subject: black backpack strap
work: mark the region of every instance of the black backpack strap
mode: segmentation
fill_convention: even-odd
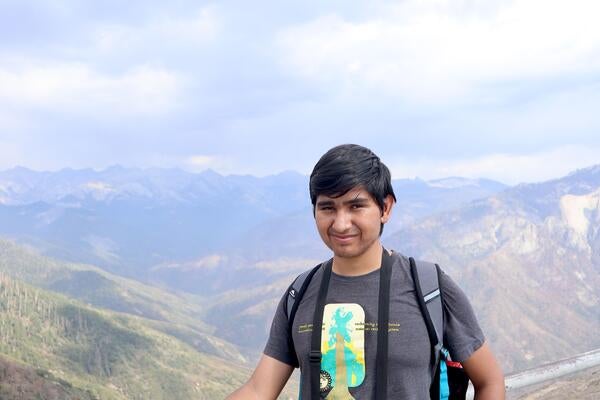
[[[434,360],[434,368],[436,368],[439,361],[443,344],[443,329],[444,325],[443,316],[443,309],[439,284],[439,265],[421,261],[416,262],[411,256],[410,263],[411,273],[417,294],[417,300],[422,314],[426,324],[429,337],[432,347],[432,356]]]
[[[375,400],[384,400],[387,398],[388,370],[388,346],[389,324],[390,296],[390,290],[393,260],[384,247],[382,254],[380,273],[378,309],[378,324],[376,361]]]
[[[322,323],[327,294],[332,271],[332,263],[328,262],[324,265],[323,276],[319,290],[314,312],[311,337],[311,344],[309,356],[310,365],[309,363],[310,393],[310,398],[315,400],[320,398],[320,382],[321,360],[322,356],[321,349],[322,327]]]
[[[308,270],[299,275],[292,283],[288,289],[287,294],[287,300],[284,304],[288,322],[288,330],[291,336],[292,326],[298,306],[312,278],[316,272],[321,266],[323,264],[318,264],[310,270]]]

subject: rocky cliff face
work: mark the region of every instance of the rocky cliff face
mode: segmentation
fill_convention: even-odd
[[[440,263],[461,285],[472,300],[490,341],[506,367],[519,369],[600,346],[600,339],[589,333],[600,331],[600,179],[600,168],[596,167],[575,173],[561,179],[534,185],[521,185],[486,199],[474,202],[456,211],[432,217],[397,233],[388,242],[394,247],[408,254]]]

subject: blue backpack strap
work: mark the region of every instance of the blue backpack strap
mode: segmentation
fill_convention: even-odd
[[[439,265],[422,261],[415,261],[412,257],[409,259],[411,271],[417,294],[417,300],[427,327],[429,337],[432,347],[432,356],[434,360],[434,368],[439,370],[439,388],[434,392],[439,393],[439,399],[447,399],[449,395],[449,390],[447,372],[445,361],[448,354],[446,350],[443,346],[443,335],[444,329],[443,308],[439,283]]]

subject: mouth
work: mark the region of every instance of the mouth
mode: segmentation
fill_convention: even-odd
[[[337,242],[343,244],[351,242],[353,239],[357,237],[357,235],[343,235],[331,234],[332,239]]]

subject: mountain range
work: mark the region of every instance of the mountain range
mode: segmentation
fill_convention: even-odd
[[[64,169],[56,172],[38,172],[19,167],[0,172],[0,234],[32,245],[45,254],[69,261],[90,263],[124,276],[199,293],[209,290],[206,279],[190,280],[189,273],[182,277],[177,271],[194,269],[215,264],[215,253],[228,255],[217,259],[224,263],[247,264],[273,259],[282,254],[289,256],[320,257],[325,254],[314,233],[308,193],[308,178],[293,171],[260,178],[249,176],[222,176],[209,170],[198,175],[175,169],[139,169],[114,166],[101,171]],[[390,232],[408,222],[467,201],[497,192],[506,186],[495,181],[449,178],[428,182],[418,179],[396,180],[394,186],[399,195],[398,216],[390,225]],[[284,235],[272,235],[273,230],[282,225],[288,225]],[[214,289],[223,289],[217,284]]]
[[[505,366],[511,369],[528,367],[560,357],[564,357],[591,349],[600,343],[590,332],[600,332],[600,167],[592,167],[562,178],[537,184],[520,185],[483,199],[477,200],[464,207],[427,218],[396,233],[387,240],[391,246],[418,257],[438,261],[461,284],[470,297]]]
[[[100,318],[125,331],[130,328],[144,336],[143,343],[156,343],[160,336],[192,356],[210,360],[212,393],[225,393],[246,377],[264,344],[275,306],[294,276],[330,256],[315,231],[307,189],[307,177],[292,172],[261,178],[246,176],[223,176],[211,171],[193,174],[177,170],[111,168],[101,171],[68,169],[55,172],[37,172],[21,168],[0,172],[0,234],[8,239],[0,240],[0,272],[9,281],[51,304],[73,304],[93,321]],[[411,179],[393,181],[398,202],[391,222],[384,228],[383,245],[411,256],[438,262],[469,295],[488,339],[507,373],[600,347],[600,340],[590,332],[600,332],[600,166],[594,166],[550,181],[509,187],[495,181],[452,178],[430,181]],[[30,376],[37,367],[54,384],[64,379],[76,393],[98,394],[98,388],[111,383],[122,391],[128,381],[103,377],[99,368],[91,377],[81,378],[81,360],[91,362],[94,339],[87,339],[87,356],[78,356],[80,363],[60,364],[65,357],[51,360],[77,372],[56,374],[49,364],[34,364],[40,354],[24,349],[12,353],[6,348],[0,351],[16,377]],[[174,367],[175,379],[190,385],[190,375]],[[20,315],[14,324],[26,326],[22,318],[45,319],[39,316]],[[151,357],[158,361],[166,354],[151,350]]]

